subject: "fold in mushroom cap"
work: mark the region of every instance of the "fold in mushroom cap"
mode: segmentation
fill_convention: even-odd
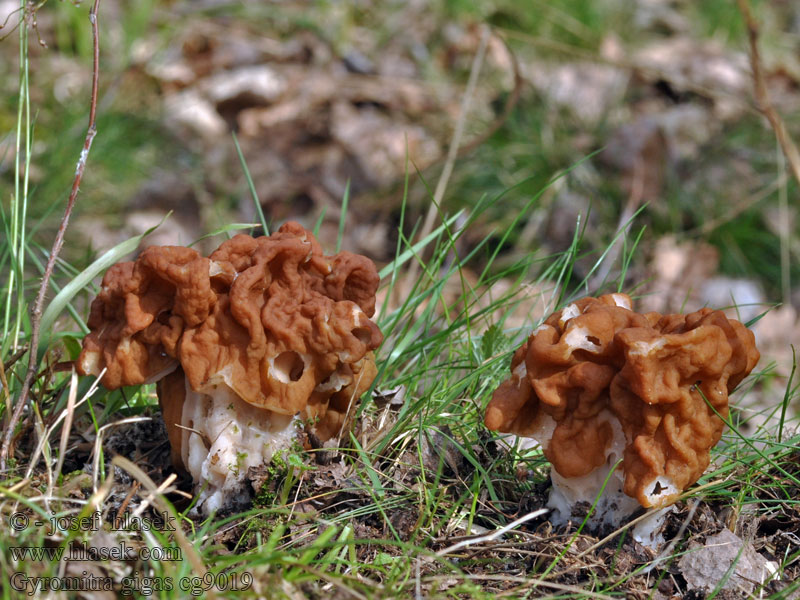
[[[93,302],[89,321],[90,333],[85,339],[77,367],[82,374],[98,374],[105,368],[102,384],[109,389],[158,380],[173,372],[158,388],[175,460],[187,467],[187,438],[185,401],[201,402],[195,394],[221,397],[229,392],[256,410],[257,418],[283,422],[281,415],[303,419],[312,440],[317,444],[337,436],[349,425],[353,402],[371,385],[376,373],[373,351],[380,344],[383,335],[371,320],[379,279],[374,264],[365,257],[345,252],[325,257],[317,240],[298,223],[287,223],[269,237],[234,236],[206,258],[185,247],[149,247],[136,261],[115,265],[105,274],[100,295]],[[207,408],[208,416],[218,409]]]
[[[178,343],[185,328],[199,325],[208,317],[217,299],[210,285],[208,260],[192,249],[181,247],[149,247],[142,252],[136,262],[125,262],[114,265],[105,274],[100,292],[92,304],[88,324],[90,332],[84,339],[82,351],[78,363],[78,371],[83,374],[97,374],[106,369],[102,382],[108,389],[154,381],[177,366]]]
[[[512,357],[511,376],[496,389],[484,416],[487,428],[537,439],[556,472],[564,479],[585,477],[609,461],[609,455],[624,447],[624,493],[646,507],[668,505],[700,477],[709,464],[709,451],[721,438],[724,417],[728,416],[728,395],[755,366],[759,358],[752,333],[736,320],[729,319],[720,311],[705,309],[686,315],[639,314],[632,311],[630,298],[623,294],[581,299],[550,316]]]

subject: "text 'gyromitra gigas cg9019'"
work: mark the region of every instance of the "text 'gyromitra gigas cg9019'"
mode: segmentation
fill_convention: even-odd
[[[513,356],[510,377],[497,388],[486,410],[485,421],[487,428],[533,438],[542,445],[545,456],[552,464],[551,476],[553,487],[549,502],[555,523],[580,517],[597,497],[616,462],[623,460],[608,480],[589,524],[616,527],[640,506],[661,508],[672,504],[687,487],[696,482],[709,465],[711,448],[719,441],[728,412],[728,395],[759,361],[753,334],[736,320],[728,319],[724,313],[706,308],[686,315],[638,314],[632,310],[631,299],[623,294],[610,294],[595,298],[582,298],[548,317]]]
[[[315,237],[297,223],[287,223],[269,238],[238,235],[224,243],[207,258],[190,248],[169,246],[146,248],[135,262],[118,263],[105,274],[100,294],[93,302],[78,367],[82,374],[99,374],[105,369],[101,384],[110,389],[158,381],[157,389],[175,464],[189,471],[201,493],[197,504],[204,513],[241,507],[242,498],[249,498],[247,471],[268,464],[274,453],[302,439],[307,447],[335,443],[347,432],[354,413],[353,403],[369,388],[376,374],[373,352],[383,339],[380,331],[372,321],[379,278],[375,266],[368,258],[347,252],[325,257]]]

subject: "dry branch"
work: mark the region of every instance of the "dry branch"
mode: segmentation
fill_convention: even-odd
[[[748,34],[750,49],[750,59],[754,88],[754,94],[757,107],[766,117],[775,133],[779,145],[789,164],[790,169],[796,181],[800,184],[800,152],[788,133],[781,117],[775,109],[769,96],[759,49],[759,27],[752,14],[748,0],[738,0],[739,9],[744,19]],[[778,203],[783,226],[780,230],[782,283],[784,302],[789,302],[790,290],[790,250],[788,225],[789,221],[787,201],[783,192]],[[781,165],[781,172],[785,167]]]
[[[0,450],[0,471],[5,471],[13,440],[16,427],[28,402],[28,397],[36,375],[38,360],[38,348],[43,305],[56,260],[62,248],[65,234],[84,172],[89,152],[96,133],[96,114],[99,73],[99,33],[97,19],[97,13],[100,0],[95,0],[89,15],[92,28],[93,40],[93,72],[90,105],[89,123],[87,132],[77,165],[70,194],[65,211],[46,264],[39,290],[31,314],[31,335],[28,347],[28,366],[20,394],[16,402],[12,416],[6,425]]]
[[[784,122],[773,106],[769,96],[759,49],[759,27],[752,14],[748,0],[738,0],[739,9],[743,16],[748,34],[750,49],[750,60],[754,85],[755,100],[758,108],[768,120],[787,159],[795,179],[800,183],[800,152],[787,132]]]

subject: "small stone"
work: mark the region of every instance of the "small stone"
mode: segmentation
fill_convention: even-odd
[[[719,586],[721,591],[734,591],[750,595],[757,585],[765,582],[772,577],[777,568],[774,563],[768,561],[756,552],[753,547],[727,529],[723,529],[721,532],[707,538],[704,544],[692,543],[688,552],[678,563],[690,589],[706,592],[710,592]],[[726,579],[729,570],[732,571]]]

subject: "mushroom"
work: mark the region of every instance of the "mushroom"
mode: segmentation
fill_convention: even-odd
[[[580,516],[603,491],[588,525],[616,527],[640,507],[664,508],[672,504],[687,487],[695,483],[709,465],[711,448],[719,441],[728,412],[728,395],[760,360],[752,332],[722,312],[705,308],[687,315],[633,312],[630,298],[622,293],[583,298],[548,317],[512,356],[511,376],[496,389],[484,415],[487,428],[538,440],[551,466],[553,488],[547,505],[553,509],[552,520],[558,524]]]
[[[97,375],[106,369],[101,382],[107,389],[158,381],[157,391],[172,449],[173,463],[189,472],[200,490],[198,505],[204,513],[237,508],[247,486],[247,471],[268,463],[275,452],[298,442],[303,428],[305,446],[319,447],[337,443],[352,421],[354,402],[369,388],[377,372],[373,352],[382,340],[382,333],[372,321],[379,278],[375,266],[368,258],[347,252],[325,257],[315,237],[298,224],[289,222],[269,237],[254,238],[241,234],[225,242],[207,258],[187,247],[153,246],[143,251],[136,261],[116,264],[105,275],[99,296],[93,301],[88,324],[90,329],[78,361],[78,372]]]

